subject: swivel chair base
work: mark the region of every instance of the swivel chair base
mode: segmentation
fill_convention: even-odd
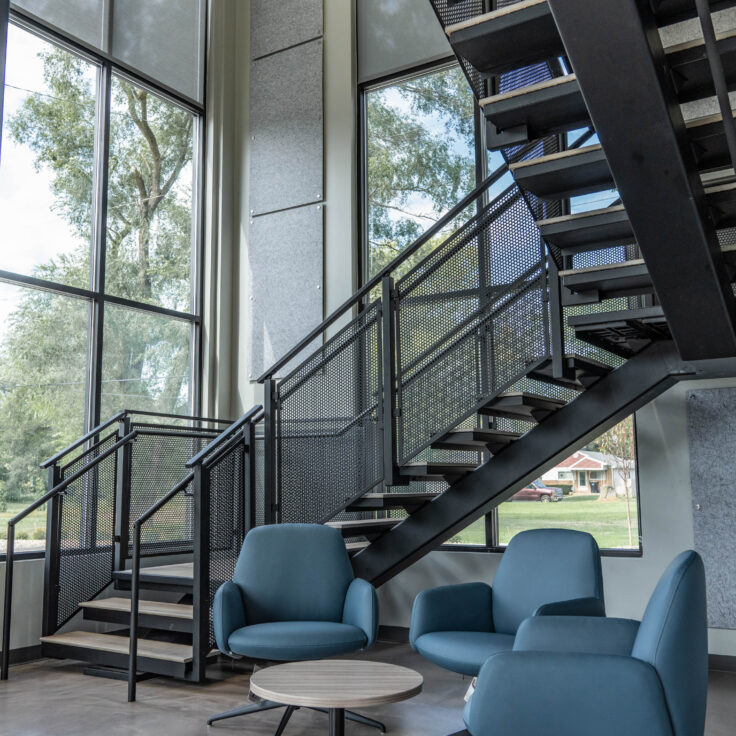
[[[270,701],[263,701],[256,704],[245,705],[210,717],[207,721],[208,726],[218,721],[254,713],[280,708],[286,709],[273,736],[281,736],[289,720],[294,712],[300,708],[299,706],[290,706]],[[357,713],[345,710],[343,718],[379,729],[382,733],[386,733],[385,724]],[[325,713],[331,715],[330,709],[312,707],[307,709]],[[332,726],[332,715],[330,720]]]

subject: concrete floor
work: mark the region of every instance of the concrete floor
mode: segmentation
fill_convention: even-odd
[[[138,685],[138,702],[126,703],[126,686],[124,682],[85,676],[80,664],[67,661],[42,660],[12,668],[9,681],[0,684],[0,736],[163,736],[226,735],[236,733],[264,736],[273,734],[281,714],[280,710],[233,719],[208,728],[205,722],[208,715],[234,707],[246,701],[249,675],[241,665],[214,668],[215,681],[201,687],[158,677]],[[361,710],[367,715],[384,721],[394,736],[445,736],[462,728],[461,713],[467,680],[437,667],[413,653],[407,645],[380,643],[362,657],[413,667],[425,676],[424,692],[407,702]],[[710,680],[707,736],[733,736],[736,732],[736,674],[713,673]],[[322,714],[301,710],[293,716],[284,736],[315,736],[327,733],[327,718]],[[349,736],[374,736],[379,732],[358,724],[348,723],[345,730]]]

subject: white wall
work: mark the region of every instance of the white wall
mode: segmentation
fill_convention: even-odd
[[[686,392],[694,387],[701,388],[736,386],[736,379],[716,381],[683,382],[663,394],[637,413],[637,426],[643,554],[641,558],[603,557],[603,571],[607,608],[609,616],[640,618],[658,578],[674,555],[694,545],[686,414]],[[440,551],[429,555],[383,586],[379,591],[383,625],[408,626],[413,598],[419,591],[433,586],[478,580],[492,582],[501,554]],[[712,654],[736,656],[736,631],[711,629],[709,633],[709,647]]]

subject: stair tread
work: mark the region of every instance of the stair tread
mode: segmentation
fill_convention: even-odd
[[[658,306],[634,309],[592,313],[591,314],[573,315],[568,318],[568,324],[573,327],[585,326],[593,324],[609,322],[619,322],[664,319],[664,314],[662,308]]]
[[[520,433],[506,430],[501,430],[489,428],[456,428],[449,431],[444,437],[463,435],[470,433],[479,438],[497,439],[515,439],[521,436]]]
[[[504,392],[496,397],[493,401],[515,399],[526,402],[541,404],[547,404],[561,407],[565,405],[564,401],[529,392]]]
[[[363,495],[359,500],[395,500],[398,502],[410,500],[416,500],[420,501],[425,500],[429,501],[439,495],[438,493],[414,492],[389,492],[385,493],[368,493]]]
[[[366,528],[380,528],[384,527],[389,528],[399,523],[401,519],[392,519],[374,519],[352,520],[339,520],[326,522],[326,525],[341,530],[345,529]]]
[[[348,552],[356,552],[360,551],[364,549],[370,545],[370,541],[364,540],[366,541],[346,542],[345,546]]]
[[[587,219],[594,219],[609,214],[622,213],[626,214],[624,206],[619,204],[604,208],[554,217],[540,220],[536,223],[540,228],[556,224],[574,222]]]
[[[140,571],[141,575],[150,578],[175,578],[185,580],[192,580],[194,573],[194,562],[186,562],[184,563],[147,567],[142,567]],[[130,578],[132,573],[130,569],[118,571],[113,575],[118,578]]]
[[[631,260],[618,263],[604,264],[576,269],[569,269],[559,272],[559,277],[566,277],[590,273],[609,271],[613,271],[624,268],[634,266],[640,266],[645,265],[645,261],[642,259],[633,259]]]
[[[450,35],[464,29],[483,24],[525,9],[538,5],[547,4],[547,0],[524,0],[524,1],[489,12],[475,16],[473,18],[450,25],[445,28],[445,32]]]
[[[189,605],[147,600],[139,600],[139,613],[146,615],[163,616],[172,618],[193,619],[193,606]],[[129,598],[111,597],[112,598],[97,599],[81,603],[81,608],[124,612],[131,612],[131,602]]]
[[[538,91],[576,82],[577,78],[575,74],[571,74],[557,77],[541,82],[487,97],[479,100],[479,105],[483,107],[514,98],[532,94]]]
[[[128,654],[130,647],[130,639],[126,636],[122,636],[82,631],[73,631],[41,637],[41,642],[57,645],[98,650],[121,654]],[[192,646],[149,639],[138,639],[138,657],[185,663],[192,661],[193,655]]]

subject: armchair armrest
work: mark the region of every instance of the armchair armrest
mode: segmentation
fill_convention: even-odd
[[[414,601],[410,626],[410,642],[413,648],[417,639],[423,634],[440,631],[469,631],[492,632],[492,591],[490,586],[484,583],[469,583],[456,585],[443,586],[421,592]]]
[[[246,622],[244,604],[240,590],[234,582],[226,581],[216,592],[213,603],[213,626],[218,649],[224,654],[230,654],[228,643],[230,635],[236,630],[245,626]]]
[[[519,736],[622,736],[673,736],[661,683],[654,669],[648,664],[630,657],[603,655],[538,652],[501,652],[487,660],[480,672],[476,688],[466,713],[466,724],[472,736],[497,736],[504,733]]]
[[[604,604],[600,599],[593,597],[588,597],[548,603],[539,606],[533,615],[538,616],[592,616],[605,617],[605,608]]]
[[[378,600],[375,588],[365,580],[356,577],[349,585],[345,600],[343,612],[343,623],[352,625],[360,629],[365,633],[367,641],[365,648],[369,648],[374,643],[377,636],[379,621]]]
[[[630,656],[639,627],[639,621],[624,619],[569,616],[544,616],[529,618],[523,621],[518,629],[514,645],[514,651],[544,651],[548,652],[604,654]]]

